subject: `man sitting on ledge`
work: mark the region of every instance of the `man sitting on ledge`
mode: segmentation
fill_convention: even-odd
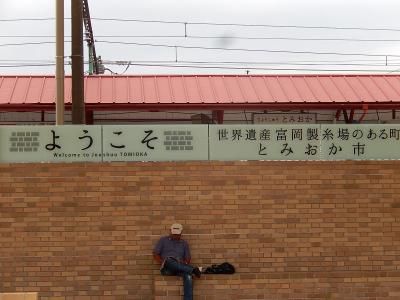
[[[171,225],[170,230],[170,235],[168,236],[161,237],[155,246],[153,252],[154,259],[161,265],[160,270],[161,275],[174,275],[183,277],[184,293],[184,300],[193,300],[193,289],[192,274],[199,278],[201,276],[201,272],[199,268],[189,265],[191,259],[189,247],[188,243],[185,240],[181,239],[181,234],[184,227],[180,224],[176,223]]]

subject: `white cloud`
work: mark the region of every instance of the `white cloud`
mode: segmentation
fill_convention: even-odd
[[[2,8],[0,11],[0,15],[4,18],[21,18],[25,17],[25,18],[41,16],[41,17],[45,16],[46,17],[53,15],[55,10],[54,5],[55,0],[1,0],[3,10]]]

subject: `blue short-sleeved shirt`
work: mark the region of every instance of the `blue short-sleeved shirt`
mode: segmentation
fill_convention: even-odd
[[[154,253],[160,255],[162,259],[165,259],[169,257],[173,257],[179,261],[185,260],[189,260],[191,259],[190,254],[188,243],[184,240],[180,239],[181,240],[174,240],[169,237],[169,236],[165,236],[160,238],[160,239],[157,243],[154,248]]]

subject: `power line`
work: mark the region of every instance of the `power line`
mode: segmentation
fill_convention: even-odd
[[[41,42],[30,42],[16,43],[12,43],[0,44],[0,47],[17,46],[35,45],[54,44],[56,43],[54,42],[48,41],[45,41]],[[65,42],[69,42],[71,41],[67,41]]]
[[[109,18],[92,18],[92,20],[105,21],[128,22],[151,23],[171,24],[194,25],[226,26],[249,27],[259,27],[282,28],[287,28],[310,29],[318,29],[341,30],[352,30],[375,31],[390,31],[399,32],[400,29],[396,28],[379,28],[357,27],[350,27],[328,26],[315,26],[295,25],[257,24],[235,23],[228,23],[206,22],[191,22],[175,21],[155,20],[133,19]]]
[[[15,18],[11,19],[0,19],[0,22],[11,22],[28,21],[52,21],[56,19],[54,18]],[[69,18],[64,18],[67,19]]]
[[[210,50],[229,51],[257,52],[279,53],[298,54],[328,55],[349,56],[379,57],[400,57],[400,55],[390,54],[378,54],[356,53],[327,52],[305,51],[283,50],[256,49],[242,48],[234,48],[216,47],[194,46],[175,45],[163,44],[140,43],[134,42],[111,41],[101,40],[96,40],[97,43],[115,44],[132,45],[140,46],[159,47],[171,48],[192,49]],[[34,42],[12,43],[0,44],[0,47],[15,46],[37,45],[50,44],[55,44],[55,41],[44,41],[40,42]],[[65,41],[66,43],[70,43],[72,41]]]
[[[0,68],[12,68],[29,67],[42,67],[55,66],[55,63],[49,63],[45,64],[19,64],[11,65],[13,64],[8,65],[0,64]]]
[[[308,63],[288,62],[282,62],[278,61],[274,62],[265,62],[243,61],[203,61],[181,60],[177,61],[173,60],[147,60],[143,61],[137,60],[117,60],[115,61],[107,60],[102,61],[106,64],[127,65],[131,63],[186,63],[214,65],[275,65],[288,65],[311,66],[329,66],[327,65],[334,66],[386,66],[385,62],[372,64],[362,63],[324,63],[312,62]],[[388,66],[399,66],[400,64],[391,64]]]
[[[272,71],[307,71],[330,72],[388,72],[388,70],[380,70],[358,69],[333,69],[299,68],[271,68],[261,67],[245,66],[241,67],[231,66],[221,66],[199,65],[191,65],[176,63],[141,63],[131,62],[127,65],[130,66],[159,67],[174,68],[181,68],[204,69],[233,70],[249,70]],[[55,66],[55,63],[49,63],[33,64],[28,63],[24,64],[0,64],[0,68],[8,68],[31,67],[42,67]],[[116,64],[111,62],[107,64],[115,65]],[[70,65],[70,63],[66,63],[65,65]],[[110,70],[113,73],[117,74],[117,73]],[[390,72],[394,72],[398,70],[394,70]]]
[[[400,55],[384,54],[349,53],[331,52],[302,51],[282,50],[257,49],[239,48],[210,47],[198,46],[171,45],[167,44],[158,44],[144,43],[130,42],[114,41],[96,40],[97,43],[115,44],[132,45],[142,46],[159,47],[173,48],[190,49],[215,50],[230,51],[258,52],[278,53],[299,54],[327,55],[352,56],[378,57],[400,57]]]
[[[97,38],[177,38],[200,39],[220,39],[243,40],[278,40],[301,41],[333,41],[356,42],[400,42],[400,39],[369,39],[347,38],[307,38],[285,37],[262,37],[256,36],[252,37],[238,36],[221,36],[199,35],[96,35]],[[54,38],[54,35],[0,35],[0,38]],[[64,37],[72,37],[67,35]]]
[[[129,65],[136,66],[161,67],[176,68],[182,68],[205,69],[212,69],[235,70],[251,70],[274,71],[310,71],[333,72],[388,72],[388,70],[380,70],[358,69],[322,69],[300,68],[271,68],[249,67],[237,67],[215,66],[204,66],[194,65],[160,64],[152,64],[138,63],[130,62],[132,63]]]
[[[179,62],[186,63],[207,64],[229,64],[233,65],[237,64],[260,65],[289,65],[310,66],[325,66],[329,65],[334,66],[385,66],[387,65],[383,62],[379,64],[377,63],[373,64],[351,63],[317,63],[319,62],[313,63],[301,63],[279,62],[245,62],[247,61],[239,62],[227,62],[223,61],[219,62],[203,61],[181,61]],[[390,64],[390,66],[397,66],[400,64]]]
[[[269,64],[294,64],[292,65],[300,64],[311,65],[315,64],[328,65],[328,64],[335,65],[345,65],[354,63],[359,62],[361,66],[363,61],[365,63],[382,62],[382,59],[350,59],[348,60],[295,60],[275,61],[210,61],[202,61],[180,60],[177,62],[193,63],[226,64],[252,64],[256,65]],[[107,63],[114,63],[122,65],[126,65],[130,62],[143,63],[143,62],[154,63],[169,63],[176,62],[176,60],[146,60],[119,59],[115,60],[103,60]],[[34,63],[43,62],[45,63],[48,62],[52,63],[55,62],[54,60],[44,59],[0,59],[0,62],[36,62]],[[392,59],[391,62],[400,62],[400,59]],[[64,58],[69,58],[69,56],[64,56]],[[380,64],[370,64],[373,65],[382,65]],[[88,63],[87,61],[84,63]]]
[[[185,38],[185,36],[183,35],[96,35],[96,37],[107,38]],[[0,38],[54,38],[57,36],[53,35],[0,35]],[[72,36],[70,35],[65,35],[65,37],[69,38]]]
[[[306,38],[284,37],[255,37],[233,36],[206,36],[190,35],[185,36],[189,38],[200,39],[222,39],[253,40],[279,40],[302,41],[333,41],[356,42],[400,42],[400,39],[368,39],[346,38]]]
[[[350,30],[373,31],[387,31],[400,32],[400,28],[381,28],[359,27],[351,27],[329,26],[317,26],[295,25],[273,24],[261,24],[239,23],[229,23],[207,22],[194,22],[180,21],[158,20],[133,19],[119,18],[98,18],[92,17],[91,20],[102,21],[125,22],[153,23],[168,24],[196,25],[223,26],[251,27],[258,27],[281,28],[286,28],[309,29],[317,29],[340,30]],[[50,17],[48,18],[22,18],[4,19],[0,19],[0,22],[8,22],[31,21],[52,21],[56,19]],[[71,18],[65,18],[67,20]]]
[[[43,60],[38,59],[34,60],[16,59],[0,59],[0,62],[25,62],[36,63],[34,62],[38,63],[40,62],[47,63],[54,63],[54,60],[42,59]]]
[[[260,66],[267,65],[272,65],[277,66],[281,65],[308,66],[363,66],[367,67],[380,66],[384,66],[384,64],[367,64],[345,63],[313,63],[275,62],[263,62],[241,61],[199,61],[185,60],[176,62],[171,60],[152,60],[136,61],[118,60],[114,61],[106,60],[102,62],[107,65],[118,65],[126,67],[124,74],[130,65],[136,65],[157,66],[157,64],[161,64],[163,66],[172,66],[176,67],[181,66],[186,67],[181,64],[195,64],[193,65],[200,68],[233,69],[261,69],[270,70],[271,68],[254,67],[254,65]],[[51,60],[0,60],[0,67],[13,67],[36,66],[50,66],[55,65],[55,62]],[[400,64],[391,64],[389,67],[399,66]],[[234,65],[245,65],[246,66],[238,67]],[[70,62],[66,62],[65,65],[70,65]],[[88,65],[88,60],[83,63]],[[225,66],[227,65],[232,65],[234,66]],[[319,68],[314,70],[320,70]]]
[[[286,63],[323,63],[330,64],[328,63],[337,64],[343,63],[362,62],[382,62],[382,59],[349,59],[345,60],[285,60],[284,62],[276,61],[214,61],[192,61],[178,60],[178,62],[187,62],[208,63],[224,63],[228,64],[232,63],[233,64],[237,63],[242,64],[255,64]],[[115,62],[118,64],[125,65],[131,61],[138,62],[147,62],[166,63],[177,62],[176,60],[144,60],[120,59],[118,60],[104,60],[107,62]],[[400,62],[400,59],[392,59],[391,62]]]
[[[10,63],[1,63],[1,60],[0,63],[0,68],[10,68],[29,67],[41,67],[50,66],[54,66],[56,65],[55,62],[41,63]],[[66,66],[70,66],[71,64],[71,62],[65,62],[64,65]],[[90,64],[87,61],[83,63],[86,64]]]

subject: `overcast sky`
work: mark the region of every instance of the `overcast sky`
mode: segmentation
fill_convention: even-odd
[[[105,61],[106,73],[143,74],[234,73],[239,74],[274,73],[332,73],[334,69],[341,73],[360,73],[381,71],[387,73],[400,71],[400,0],[147,0],[143,1],[123,0],[89,0],[97,53]],[[55,0],[0,0],[0,74],[54,74],[55,66],[15,66],[53,63],[55,54],[55,20]],[[215,23],[272,25],[268,26],[241,26],[215,25]],[[66,40],[70,40],[70,20],[66,18],[65,25]],[[65,0],[65,17],[70,18],[70,0]],[[28,18],[51,18],[44,21],[14,21]],[[27,45],[8,45],[29,42],[50,42],[45,44]],[[183,23],[132,22],[132,20],[178,22]],[[391,30],[371,30],[337,29],[342,28],[387,29]],[[66,43],[65,54],[70,56],[70,43]],[[251,51],[230,51],[226,49],[246,49]],[[335,27],[336,29],[322,28],[307,28],[303,27]],[[192,48],[226,48],[224,50]],[[125,21],[98,20],[107,18]],[[190,23],[214,23],[214,25],[196,24]],[[147,46],[128,43],[153,44]],[[66,66],[66,73],[70,74],[70,67]],[[167,45],[172,47],[162,47],[153,45]],[[296,27],[277,27],[273,26],[300,26]],[[22,37],[35,35],[41,37]],[[165,67],[170,64],[176,67]]]

